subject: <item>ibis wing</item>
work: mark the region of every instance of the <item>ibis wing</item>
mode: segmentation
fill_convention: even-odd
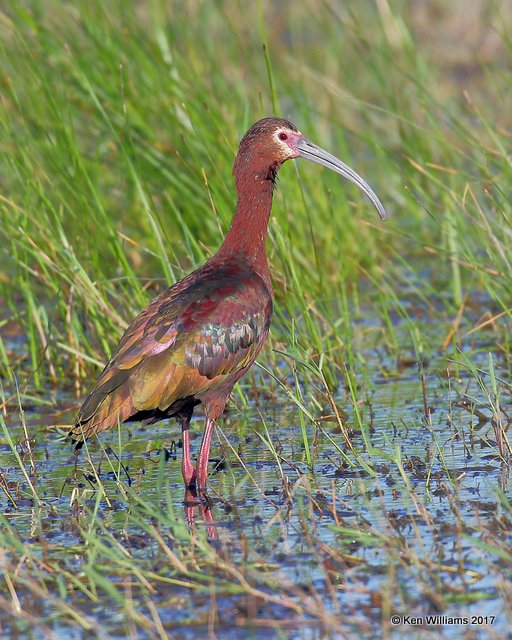
[[[272,298],[264,281],[254,272],[233,273],[220,271],[199,280],[188,277],[156,297],[131,323],[79,412],[71,436],[79,442],[97,432],[111,427],[128,419],[140,411],[166,410],[178,400],[199,395],[207,391],[236,381],[255,359],[268,332],[272,309]]]

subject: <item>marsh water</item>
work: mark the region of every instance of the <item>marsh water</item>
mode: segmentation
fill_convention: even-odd
[[[291,613],[277,602],[253,602],[249,625],[246,599],[238,594],[220,593],[215,597],[217,638],[324,638],[380,634],[386,593],[393,591],[389,613],[422,618],[424,623],[391,625],[389,635],[457,638],[510,637],[510,611],[503,573],[507,560],[493,549],[493,539],[505,535],[510,546],[510,514],[501,495],[510,497],[510,468],[497,451],[496,418],[506,428],[508,415],[493,416],[485,386],[474,371],[488,371],[491,353],[498,381],[506,376],[492,342],[484,331],[461,340],[459,358],[431,346],[429,358],[420,368],[412,350],[393,360],[377,346],[360,346],[359,353],[375,377],[359,380],[358,404],[350,404],[345,380],[340,380],[334,396],[358,456],[349,453],[333,411],[316,409],[317,423],[304,422],[312,455],[312,468],[307,465],[299,409],[279,387],[245,409],[232,405],[221,423],[212,450],[208,507],[185,505],[180,466],[180,436],[177,424],[164,422],[149,426],[134,424],[123,426],[121,450],[117,431],[101,435],[102,447],[92,444],[88,454],[75,455],[53,426],[71,423],[79,402],[70,389],[52,389],[38,397],[22,396],[23,420],[16,406],[14,388],[4,381],[4,395],[8,398],[7,421],[9,433],[41,501],[38,506],[31,495],[28,480],[5,436],[0,440],[0,468],[4,482],[0,497],[2,512],[19,540],[41,546],[41,554],[59,558],[79,576],[83,560],[80,549],[84,542],[72,496],[78,491],[114,538],[142,562],[156,561],[154,540],[130,518],[130,499],[119,488],[119,483],[157,510],[170,508],[164,496],[170,494],[176,521],[205,532],[212,546],[240,563],[261,561],[276,580],[296,588],[295,597],[320,597],[329,612],[343,611],[338,632],[327,630],[312,618],[282,626]],[[151,598],[167,635],[173,638],[207,638],[213,598],[208,589],[188,589],[171,585],[159,586]],[[93,631],[67,625],[56,615],[52,598],[43,596],[29,604],[23,600],[34,596],[18,592],[24,607],[45,619],[55,637],[125,637],[127,632],[118,603],[106,594],[94,602],[78,592],[72,605],[101,625]],[[44,637],[44,633],[2,614],[2,637]],[[468,623],[427,625],[423,618],[429,614],[470,619]],[[197,450],[203,426],[200,414],[193,421],[193,448]],[[22,336],[9,336],[6,346],[13,353],[24,349]],[[97,481],[103,482],[109,499],[97,502]],[[508,383],[499,383],[502,403],[510,396]],[[432,346],[443,342],[432,325]],[[110,578],[114,583],[122,579],[113,566]],[[429,557],[436,560],[429,576]],[[364,434],[357,427],[359,419],[364,425]],[[137,604],[147,613],[147,602]],[[463,364],[466,356],[473,370]],[[115,452],[122,451],[120,465]],[[267,374],[257,369],[256,378]],[[345,451],[350,464],[339,453]]]

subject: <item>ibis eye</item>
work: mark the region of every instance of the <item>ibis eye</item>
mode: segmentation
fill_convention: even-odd
[[[280,140],[284,141],[288,139],[288,135],[286,133],[282,132],[278,134],[278,136]]]

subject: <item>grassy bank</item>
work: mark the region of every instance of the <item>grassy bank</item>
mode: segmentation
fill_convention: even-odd
[[[33,624],[58,636],[60,623],[81,633],[162,637],[178,623],[164,614],[180,601],[202,613],[178,622],[185,630],[235,624],[275,627],[282,636],[301,619],[311,625],[311,637],[377,628],[387,635],[392,612],[427,601],[437,612],[491,598],[502,606],[510,594],[510,510],[507,461],[509,455],[511,226],[510,179],[512,14],[506,2],[453,3],[452,8],[415,2],[190,3],[65,3],[49,0],[0,7],[0,407],[3,425],[0,484],[4,498],[1,607],[10,617],[9,634]],[[290,118],[310,139],[343,159],[368,180],[386,206],[390,220],[382,225],[368,201],[334,174],[304,162],[287,163],[281,171],[267,243],[277,301],[271,336],[253,371],[239,387],[217,446],[234,467],[213,480],[217,516],[230,533],[211,546],[206,527],[189,528],[180,503],[179,481],[153,453],[166,443],[165,431],[134,431],[132,447],[125,433],[111,436],[116,456],[136,467],[139,481],[130,487],[110,449],[91,448],[79,465],[77,486],[71,459],[47,427],[66,424],[128,322],[153,295],[217,251],[236,204],[231,169],[240,136],[256,119],[272,113]],[[469,516],[466,491],[476,492],[487,464],[496,489],[486,497],[493,510]],[[299,538],[302,552],[323,577],[297,576],[299,563],[280,561],[279,548],[295,549]],[[378,585],[360,586],[369,566],[380,579]],[[254,510],[238,502],[247,485],[254,496]],[[46,603],[36,615],[25,605],[34,597]],[[258,472],[258,455],[268,462],[270,478]],[[478,473],[467,469],[469,451],[478,459]],[[55,532],[69,516],[63,543]],[[109,605],[120,617],[109,627]],[[63,468],[52,468],[52,454]]]

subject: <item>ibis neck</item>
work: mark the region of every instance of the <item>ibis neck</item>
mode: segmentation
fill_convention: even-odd
[[[267,169],[260,174],[253,172],[235,172],[235,178],[238,196],[238,201],[235,215],[222,245],[217,255],[222,258],[241,256],[271,287],[266,252],[266,240],[268,223],[271,211],[275,172]]]

